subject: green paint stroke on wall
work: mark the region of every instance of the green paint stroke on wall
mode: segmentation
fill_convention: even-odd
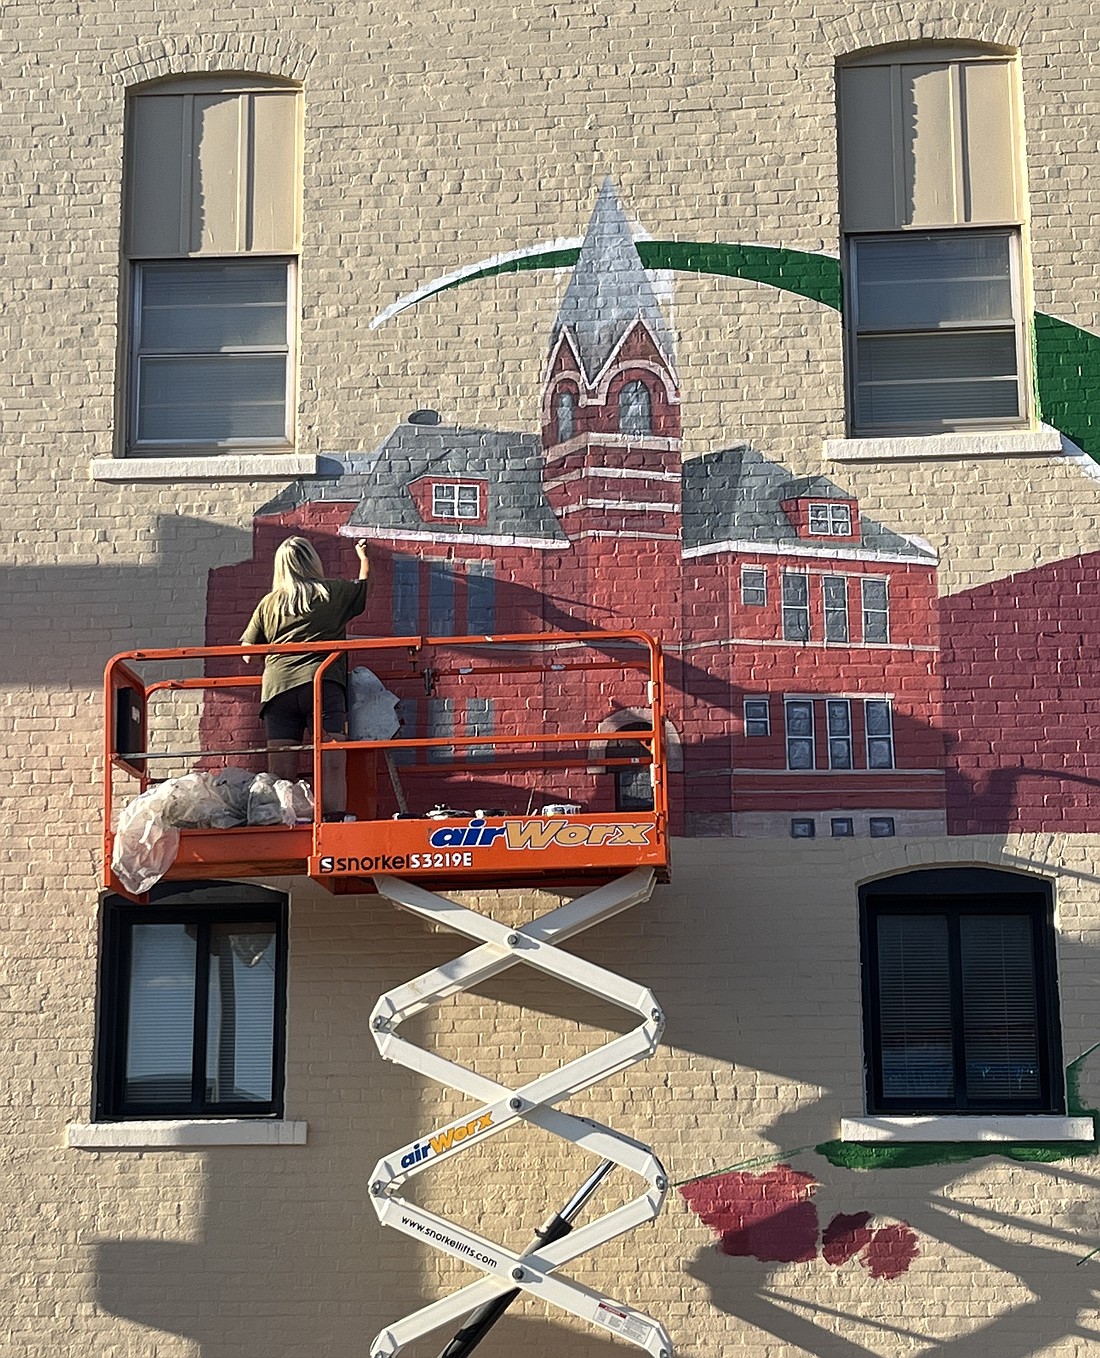
[[[644,267],[654,270],[671,270],[730,277],[755,282],[805,297],[833,309],[842,310],[842,283],[839,259],[822,254],[754,244],[652,240],[635,242]],[[1038,407],[1042,418],[1100,463],[1100,337],[1043,313],[1034,314],[1032,333]],[[481,278],[542,269],[568,269],[576,264],[579,254],[577,246],[536,251],[473,271],[439,287],[440,292]]]
[[[795,250],[750,244],[662,241],[637,241],[636,246],[643,265],[650,270],[673,270],[731,277],[757,282],[806,297],[835,309],[840,309],[842,292],[839,261],[832,257]],[[460,286],[471,281],[505,274],[545,269],[573,268],[580,256],[577,246],[535,252],[478,269],[445,285],[439,290]]]
[[[1069,1116],[1091,1117],[1093,1125],[1093,1140],[1085,1142],[1002,1143],[990,1142],[958,1142],[860,1143],[835,1140],[819,1144],[814,1149],[835,1165],[852,1169],[906,1169],[935,1164],[944,1165],[965,1162],[982,1157],[997,1156],[1021,1162],[1045,1163],[1096,1155],[1100,1150],[1100,1110],[1084,1107],[1080,1096],[1080,1078],[1084,1061],[1097,1047],[1091,1047],[1066,1068],[1066,1103]]]
[[[1100,337],[1043,313],[1036,313],[1034,319],[1035,369],[1039,406],[1042,417],[1096,460],[1100,462]]]

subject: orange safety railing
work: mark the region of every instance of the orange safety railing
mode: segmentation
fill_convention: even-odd
[[[313,713],[320,713],[324,679],[340,657],[368,666],[410,713],[427,707],[433,716],[475,714],[443,733],[425,734],[405,726],[390,740],[311,740],[298,748],[308,755],[316,811],[307,825],[184,831],[170,878],[310,874],[334,890],[369,890],[372,873],[386,870],[436,884],[585,880],[644,865],[668,871],[668,832],[663,723],[663,672],[659,643],[642,632],[626,631],[450,637],[357,638],[342,642],[262,647],[229,646],[129,651],[111,659],[105,674],[104,860],[106,885],[117,888],[109,867],[122,779],[138,792],[160,780],[160,773],[195,759],[203,767],[243,760],[262,768],[266,748],[257,715],[262,666],[237,674],[243,658],[282,654],[324,654],[313,680]],[[200,698],[199,743],[179,750],[162,743],[150,700],[191,690]],[[325,753],[345,754],[351,822],[324,822]],[[174,667],[203,669],[201,674],[171,674]],[[492,730],[478,729],[491,711]]]

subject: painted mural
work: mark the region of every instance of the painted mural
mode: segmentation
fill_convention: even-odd
[[[359,625],[363,635],[446,635],[640,628],[658,635],[666,652],[672,749],[671,802],[674,833],[713,836],[882,836],[942,833],[948,821],[943,736],[934,719],[943,702],[938,646],[936,557],[927,543],[874,521],[847,488],[823,476],[798,476],[744,442],[728,441],[703,457],[682,462],[680,396],[672,331],[611,181],[602,188],[552,328],[541,388],[541,429],[527,433],[451,425],[433,411],[416,411],[372,453],[330,460],[331,479],[293,482],[256,512],[253,560],[211,573],[207,642],[235,642],[254,600],[266,589],[274,546],[291,531],[314,539],[333,574],[343,570],[350,537],[370,540],[375,563],[370,604]],[[471,702],[437,691],[403,702],[404,735],[490,735],[508,720],[508,697],[486,690]],[[622,781],[606,777],[554,790],[597,811],[630,796]],[[221,705],[209,719],[238,742],[257,744],[251,711]],[[602,729],[625,732],[646,713],[593,693]],[[484,781],[466,790],[475,805],[500,801],[503,785]],[[420,802],[434,802],[426,782]]]

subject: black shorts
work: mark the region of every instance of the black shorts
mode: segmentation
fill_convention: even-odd
[[[261,712],[268,740],[281,740],[301,743],[306,728],[311,724],[312,715],[313,683],[306,683],[278,694],[263,705]],[[344,733],[347,719],[347,706],[345,688],[334,681],[322,681],[322,729],[330,734],[339,735]]]

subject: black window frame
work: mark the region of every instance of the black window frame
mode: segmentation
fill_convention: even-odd
[[[283,1116],[286,1055],[287,968],[289,904],[286,894],[246,883],[163,883],[151,889],[147,904],[139,904],[119,895],[105,893],[101,898],[94,1111],[96,1121],[179,1119],[278,1118]],[[206,1032],[208,1005],[209,950],[196,948],[196,993],[193,1024],[192,1084],[190,1101],[127,1103],[125,1092],[132,925],[153,923],[195,925],[200,929],[229,924],[266,924],[274,926],[276,941],[272,1043],[272,1099],[265,1101],[210,1101],[205,1098]]]
[[[1035,877],[985,868],[926,869],[880,879],[864,885],[859,892],[862,969],[864,1058],[867,1112],[882,1115],[980,1115],[1064,1114],[1065,1102],[1052,889],[1047,881]],[[963,916],[1017,914],[1030,919],[1036,1007],[1035,1023],[1039,1092],[1033,1099],[981,1099],[967,1089],[959,921]],[[886,1096],[883,1091],[883,1051],[878,967],[877,928],[879,919],[901,915],[947,916],[954,1087],[953,1097]]]

